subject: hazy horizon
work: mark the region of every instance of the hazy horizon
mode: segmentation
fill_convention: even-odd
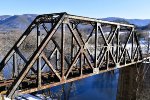
[[[92,0],[87,1],[81,0],[83,1],[70,0],[72,1],[67,0],[63,1],[57,0],[53,1],[47,0],[42,1],[32,0],[33,1],[25,0],[20,1],[16,0],[2,0],[1,3],[0,9],[1,9],[0,15],[13,15],[32,14],[42,14],[53,13],[66,12],[70,14],[77,15],[85,16],[95,18],[117,17],[118,17],[130,19],[150,19],[150,12],[149,14],[150,5],[149,7],[150,1],[148,0],[107,0],[96,0],[92,1]]]

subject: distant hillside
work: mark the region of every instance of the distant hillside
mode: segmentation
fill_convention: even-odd
[[[8,15],[2,15],[4,16],[0,16],[0,21],[2,21],[12,16]]]
[[[0,30],[4,30],[17,29],[23,30],[27,28],[28,26],[33,20],[37,15],[33,14],[23,14],[25,15],[20,15],[8,16],[10,15],[4,16],[0,16]]]
[[[150,19],[127,19],[115,17],[109,17],[107,18],[102,18],[102,20],[110,21],[114,21],[115,22],[117,20],[121,20],[119,21],[123,20],[129,23],[129,24],[133,24],[137,26],[141,26],[139,27],[144,26],[145,26],[149,24],[150,23]]]
[[[150,24],[147,25],[142,27],[141,26],[141,30],[150,30]]]

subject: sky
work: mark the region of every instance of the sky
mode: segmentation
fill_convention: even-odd
[[[1,0],[0,3],[0,15],[12,15],[31,14],[46,14],[51,13],[66,12],[70,14],[83,16],[95,18],[115,17],[118,17],[132,19],[150,19],[150,0]]]

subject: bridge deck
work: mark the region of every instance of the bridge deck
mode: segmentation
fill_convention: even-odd
[[[60,85],[66,83],[78,80],[89,77],[94,75],[99,74],[110,71],[124,67],[125,67],[135,64],[140,63],[145,60],[141,60],[141,61],[130,63],[129,63],[125,65],[121,65],[117,67],[110,67],[106,69],[107,68],[100,68],[99,71],[93,72],[90,68],[89,66],[84,66],[83,73],[85,74],[80,75],[79,72],[80,68],[72,69],[72,73],[68,78],[66,81],[60,81],[59,83],[59,81],[55,75],[56,74],[54,74],[50,72],[45,72],[41,73],[41,76],[43,80],[45,80],[45,82],[43,81],[41,88],[38,88],[37,90],[37,82],[36,84],[37,78],[37,74],[34,74],[27,77],[21,82],[24,84],[21,88],[22,91],[21,92],[20,90],[18,95],[30,93],[41,90],[53,87],[54,86]],[[14,82],[15,78],[14,79],[2,80],[0,82],[0,93],[2,94],[6,94],[6,90],[4,90],[8,87]],[[61,74],[60,70],[58,73]],[[53,81],[48,81],[51,80]],[[145,59],[147,59],[146,57]]]

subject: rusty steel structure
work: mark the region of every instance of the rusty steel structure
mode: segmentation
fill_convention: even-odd
[[[88,77],[100,73],[109,71],[141,62],[143,60],[140,45],[137,38],[135,30],[133,25],[104,21],[97,19],[79,16],[72,15],[65,13],[56,13],[52,14],[48,14],[42,15],[37,16],[7,54],[2,60],[0,64],[0,70],[2,79],[0,81],[0,94],[6,94],[6,96],[11,98],[22,94],[35,92],[40,90],[45,89],[62,84],[73,81]],[[34,47],[35,50],[28,56],[22,51],[22,45],[26,38],[30,37],[31,32],[36,36],[36,48]],[[10,73],[9,77],[5,77],[4,73],[7,68],[4,67],[8,67]],[[127,34],[123,41],[123,34]],[[9,62],[11,65],[7,66]],[[19,62],[18,59],[22,59]],[[20,62],[22,64],[17,64]]]

